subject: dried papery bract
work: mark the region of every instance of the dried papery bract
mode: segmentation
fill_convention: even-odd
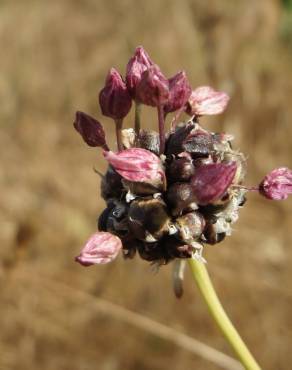
[[[229,101],[229,97],[226,93],[214,90],[214,89],[208,86],[202,86],[197,88],[191,93],[190,97],[186,106],[186,111],[189,115],[194,116],[209,115],[213,115],[222,113],[226,108]]]
[[[122,247],[122,243],[120,239],[116,236],[108,232],[95,232],[88,240],[78,256],[74,259],[79,263],[84,266],[88,266],[96,264],[105,264],[110,262],[116,258],[118,254]]]
[[[275,169],[265,176],[265,177],[262,181],[259,186],[259,191],[262,195],[268,199],[273,200],[282,200],[287,199],[288,195],[292,193],[292,170],[285,167]]]
[[[105,134],[102,126],[97,120],[85,113],[78,111],[76,113],[76,117],[74,123],[74,127],[79,133],[87,144],[92,147],[102,147],[106,150],[108,150],[108,146],[107,146],[105,138]]]

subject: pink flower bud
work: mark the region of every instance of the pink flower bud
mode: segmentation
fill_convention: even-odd
[[[274,200],[282,200],[287,199],[288,195],[292,193],[292,170],[287,168],[283,167],[281,168],[275,169],[265,176],[265,177],[262,181],[259,186],[259,192],[264,196],[269,199]]]
[[[81,251],[80,255],[75,258],[76,262],[78,262],[84,266],[89,266],[95,264],[105,264],[115,259],[119,251],[122,247],[122,242],[118,237],[107,232],[96,232],[90,237],[85,245]]]
[[[184,71],[180,71],[182,72],[179,72],[174,76],[168,80],[169,82],[169,88],[170,90],[169,99],[167,103],[164,107],[164,112],[166,113],[173,112],[185,106],[191,94],[192,90],[190,85],[187,79],[186,75]]]
[[[156,107],[164,105],[168,102],[169,94],[169,82],[161,72],[157,65],[153,65],[143,72],[140,83],[138,85],[136,91],[136,99],[146,105],[154,106]]]
[[[237,166],[235,162],[231,162],[229,163],[215,163],[203,165],[197,168],[194,176],[192,177],[191,182],[192,188],[198,204],[205,205],[213,202],[221,198],[227,190],[231,184],[236,173]]]
[[[222,113],[225,109],[229,101],[229,97],[226,93],[222,92],[216,91],[212,88],[208,86],[199,87],[192,92],[187,104],[186,112],[190,115],[213,115]]]
[[[102,126],[99,122],[92,117],[82,112],[76,112],[76,117],[73,125],[82,137],[85,142],[90,146],[94,147],[105,146],[106,144],[105,138],[105,134]]]
[[[139,148],[129,148],[131,149],[124,150],[117,153],[110,152],[104,152],[105,158],[123,178],[129,181],[138,182],[143,182],[155,184],[162,185],[165,177],[160,159],[156,155],[149,151],[145,149]]]
[[[107,76],[105,83],[105,87],[100,91],[99,96],[99,102],[103,115],[110,117],[116,120],[124,118],[127,115],[131,108],[132,102],[125,83],[124,82],[118,71],[113,68],[112,67]]]
[[[128,90],[130,94],[134,99],[136,95],[136,88],[138,84],[141,80],[142,73],[152,65],[153,65],[153,63],[144,48],[140,46],[141,47],[137,47],[133,56],[129,61],[127,65],[126,72],[126,82]]]

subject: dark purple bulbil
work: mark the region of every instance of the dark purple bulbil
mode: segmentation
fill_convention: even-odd
[[[87,144],[92,147],[104,147],[106,144],[105,138],[105,134],[102,126],[97,120],[85,113],[77,111],[76,116],[74,123],[74,127],[79,133]]]

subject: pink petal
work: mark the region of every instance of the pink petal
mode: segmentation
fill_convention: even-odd
[[[112,261],[116,258],[118,253],[122,247],[122,243],[120,239],[116,236],[110,233],[106,232],[96,232],[90,237],[81,251],[79,256],[76,257],[75,260],[84,266],[89,266],[95,264],[105,264]]]
[[[262,195],[269,199],[274,200],[282,200],[287,199],[288,195],[292,193],[292,170],[287,168],[283,167],[281,168],[275,169],[265,176],[265,177],[259,186],[259,190]]]
[[[223,112],[226,108],[230,98],[226,93],[222,92],[216,91],[212,88],[208,86],[199,87],[192,92],[190,97],[188,101],[187,108],[186,110],[188,114],[193,115],[210,115],[219,114]]]

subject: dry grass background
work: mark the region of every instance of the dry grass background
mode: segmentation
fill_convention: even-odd
[[[109,68],[113,65],[122,71],[136,45],[142,44],[168,76],[185,68],[193,85],[209,84],[229,92],[232,100],[224,116],[204,120],[207,127],[216,130],[223,129],[236,135],[236,145],[249,155],[248,184],[257,183],[267,171],[282,164],[292,167],[292,103],[291,46],[283,36],[283,10],[280,1],[266,0],[229,1],[225,0],[138,1],[128,0],[50,0],[2,0],[0,4],[0,141],[1,153],[0,184],[0,243],[0,370],[147,370],[218,369],[214,365],[174,345],[94,309],[94,297],[104,298],[178,329],[226,353],[231,352],[210,318],[188,273],[184,298],[179,301],[174,298],[171,287],[171,266],[163,267],[158,274],[151,273],[149,266],[138,259],[125,262],[121,259],[110,265],[84,269],[72,261],[86,237],[95,229],[95,218],[104,205],[99,196],[99,180],[92,170],[93,165],[103,170],[106,166],[99,153],[85,146],[71,127],[75,110],[83,110],[100,118],[108,130],[109,142],[114,140],[111,121],[101,117],[97,102],[97,93]],[[251,194],[231,237],[222,244],[207,249],[208,266],[224,305],[244,338],[264,369],[278,370],[291,368],[292,356],[291,220],[292,202],[266,202]],[[152,126],[152,113],[146,109],[143,124]],[[81,300],[75,290],[90,293],[92,300]]]

